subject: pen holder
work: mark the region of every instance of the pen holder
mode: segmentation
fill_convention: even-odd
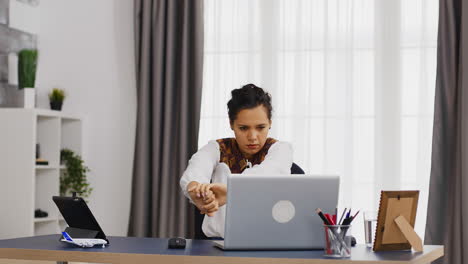
[[[337,258],[347,258],[351,256],[351,236],[345,236],[351,225],[324,225],[325,242],[325,246],[324,248],[326,257]]]

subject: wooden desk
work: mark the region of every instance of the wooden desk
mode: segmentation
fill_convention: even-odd
[[[58,241],[60,235],[49,235],[5,240],[0,240],[0,259],[4,258],[9,259],[38,260],[56,261],[60,263],[69,262],[116,263],[136,264],[143,263],[157,263],[180,264],[184,263],[207,264],[241,264],[245,263],[260,264],[290,264],[346,264],[362,262],[369,264],[377,263],[384,264],[417,264],[429,263],[443,256],[443,246],[424,246],[424,253],[417,253],[409,251],[387,252],[373,252],[364,245],[358,245],[352,248],[351,259],[332,259],[323,257],[323,251],[319,250],[303,251],[223,251],[213,246],[211,241],[203,240],[187,240],[187,249],[167,249],[167,239],[157,238],[108,237],[111,244],[105,248],[78,248]]]

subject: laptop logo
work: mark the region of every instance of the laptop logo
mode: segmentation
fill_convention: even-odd
[[[295,215],[295,208],[292,202],[287,200],[280,200],[273,206],[272,211],[272,216],[275,221],[279,223],[286,223],[293,219]]]

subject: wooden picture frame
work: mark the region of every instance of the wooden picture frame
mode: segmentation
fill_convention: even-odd
[[[409,224],[408,228],[414,228],[416,217],[417,207],[419,195],[419,191],[381,191],[380,203],[377,220],[377,225],[375,235],[375,241],[373,247],[373,251],[405,250],[410,250],[412,246],[401,230],[401,228],[395,221],[399,216],[403,216]],[[413,230],[411,231],[415,234]]]

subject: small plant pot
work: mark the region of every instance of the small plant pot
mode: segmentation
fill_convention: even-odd
[[[23,93],[23,107],[26,108],[30,109],[35,108],[35,101],[36,99],[35,88],[33,88],[27,87],[29,88],[24,88],[22,89]]]
[[[50,104],[50,108],[53,110],[61,111],[62,107],[62,103],[64,102],[51,101]]]

